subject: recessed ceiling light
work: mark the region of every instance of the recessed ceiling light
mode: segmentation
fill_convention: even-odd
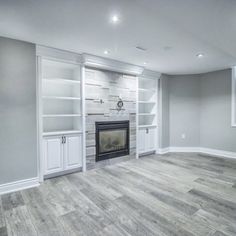
[[[147,62],[143,62],[144,65],[147,65]]]
[[[199,53],[196,55],[199,59],[200,58],[204,57],[204,54],[203,53]]]
[[[119,21],[119,16],[115,14],[116,15],[112,15],[111,19],[112,23],[118,23]]]
[[[108,55],[109,53],[108,49],[107,51],[106,49],[104,52],[105,55]]]

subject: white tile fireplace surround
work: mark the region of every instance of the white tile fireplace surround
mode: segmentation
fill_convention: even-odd
[[[135,158],[136,154],[136,89],[137,77],[114,72],[95,69],[91,69],[85,68],[85,90],[86,98],[85,96],[86,108],[86,157],[87,169],[89,169],[108,164],[112,162],[131,158]],[[114,121],[124,121],[128,120],[130,125],[129,136],[129,142],[130,146],[129,155],[123,156],[113,159],[109,159],[97,162],[96,161],[96,137],[95,122]],[[117,106],[117,102],[121,100],[123,101],[123,106],[120,110]]]

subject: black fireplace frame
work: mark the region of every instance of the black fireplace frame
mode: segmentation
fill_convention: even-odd
[[[109,121],[99,122],[95,122],[96,128],[96,162],[104,160],[122,156],[129,155],[130,151],[130,139],[129,120],[126,120],[122,121]],[[99,131],[104,130],[116,130],[119,129],[126,129],[127,134],[126,137],[126,145],[124,149],[117,150],[115,151],[111,151],[103,153],[100,153],[99,148]]]

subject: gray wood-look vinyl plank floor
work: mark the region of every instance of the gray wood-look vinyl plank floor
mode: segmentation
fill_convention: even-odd
[[[77,173],[48,180],[43,183],[39,187],[0,196],[0,236],[32,236],[36,235],[49,236],[71,235],[128,236],[132,235],[149,236],[155,235],[166,236],[172,235],[189,236],[229,236],[236,235],[236,160],[225,159],[188,153],[180,154],[175,153],[161,156],[157,155],[144,157],[138,160],[132,160],[99,169],[91,170],[85,173]]]

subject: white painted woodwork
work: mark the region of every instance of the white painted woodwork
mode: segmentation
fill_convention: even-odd
[[[155,72],[147,70],[144,70],[143,74],[138,79],[138,135],[139,145],[138,150],[139,154],[147,153],[150,152],[158,150],[157,138],[158,112],[158,80],[160,76],[160,73]]]
[[[65,136],[64,153],[64,169],[66,170],[81,167],[82,165],[82,135],[78,135],[80,136]]]
[[[138,137],[139,143],[138,150],[140,154],[151,152],[156,150],[156,128],[148,128],[144,129],[139,129],[139,133]]]
[[[66,131],[66,132],[70,131],[73,132],[78,130],[82,131],[81,87],[81,65],[76,63],[73,61],[68,61],[55,58],[51,59],[46,57],[46,58],[42,56],[41,63],[41,78],[42,90],[41,94],[42,104],[43,134],[47,134]]]
[[[43,175],[53,174],[67,170],[71,170],[75,168],[82,167],[82,153],[83,143],[82,138],[85,134],[82,120],[84,116],[82,106],[82,89],[81,68],[82,56],[78,54],[41,46],[37,46],[38,67],[37,67],[39,86],[38,93],[39,101],[39,119],[41,123],[39,138],[43,143],[40,148],[42,154],[40,156],[40,178],[43,182]],[[66,143],[62,143],[62,136],[64,141],[66,136]]]
[[[146,150],[145,145],[146,129],[141,129],[140,131],[139,129],[138,142],[138,152],[140,153],[144,153]]]
[[[67,170],[74,169],[80,167],[82,167],[82,134],[77,134],[79,135],[66,136],[50,137],[44,138],[43,144],[44,156],[44,161],[45,165],[44,172],[45,175],[60,172]]]
[[[45,166],[44,170],[44,174],[49,174],[62,171],[63,169],[63,151],[62,138],[60,137],[51,137],[53,138],[44,139],[43,143],[44,155],[44,166]]]
[[[232,70],[232,97],[231,95],[232,100],[231,107],[232,105],[231,112],[231,121],[232,127],[236,127],[236,67],[233,67]]]
[[[140,75],[143,71],[143,67],[138,66],[126,63],[119,61],[101,57],[88,54],[83,54],[83,61],[85,66],[100,69],[127,74],[136,75]]]
[[[146,150],[149,151],[155,151],[156,149],[156,128],[147,128],[146,139]]]

